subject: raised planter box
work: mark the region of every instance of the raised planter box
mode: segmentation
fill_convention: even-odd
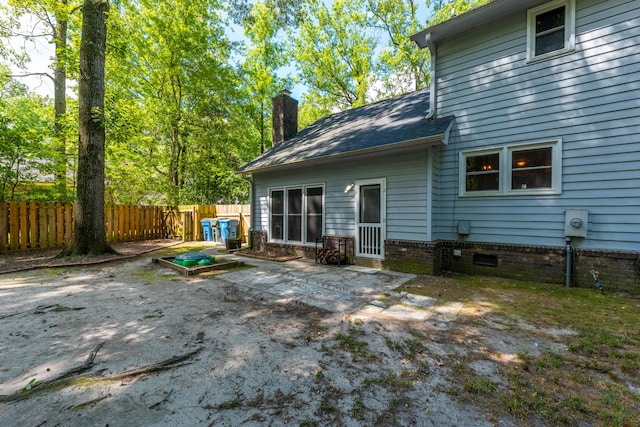
[[[152,262],[179,272],[186,276],[192,276],[207,271],[218,270],[243,266],[245,262],[224,259],[216,257],[216,262],[212,264],[201,266],[191,266],[187,267],[176,264],[173,262],[176,257],[164,257],[160,258],[152,258]]]

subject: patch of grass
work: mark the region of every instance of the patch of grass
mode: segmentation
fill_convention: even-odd
[[[307,418],[299,423],[299,426],[302,427],[314,427],[318,426],[318,422],[307,417]]]
[[[23,393],[27,392],[40,385],[43,384],[43,381],[32,378],[27,385],[20,390],[21,393]]]
[[[333,385],[329,384],[326,390],[321,399],[320,408],[321,413],[338,413],[340,408],[336,405],[336,401],[343,397],[344,393],[339,389]]]
[[[413,403],[411,399],[404,395],[398,395],[390,400],[387,408],[382,412],[376,415],[375,420],[373,424],[377,426],[395,426],[400,425],[400,421],[396,418],[396,414],[400,413],[407,408],[411,407]]]
[[[408,371],[410,370],[403,370],[398,373],[390,372],[383,376],[378,378],[370,378],[368,377],[364,379],[362,385],[366,387],[373,384],[379,385],[388,388],[388,389],[397,391],[403,389],[409,389],[413,388],[415,380],[419,377],[419,373]]]
[[[218,410],[219,409],[233,409],[238,407],[242,404],[241,403],[240,399],[236,397],[236,398],[233,399],[228,401],[223,402],[217,405]]]
[[[520,352],[516,361],[509,357],[500,363],[499,371],[505,383],[496,384],[486,378],[470,374],[463,363],[461,368],[453,366],[448,384],[441,384],[438,389],[462,400],[471,400],[497,414],[511,414],[527,424],[533,418],[550,425],[585,424],[628,426],[640,425],[640,395],[635,391],[640,385],[640,315],[640,301],[616,295],[602,294],[591,289],[567,288],[559,285],[535,283],[491,277],[456,275],[452,277],[419,277],[399,288],[415,294],[438,297],[441,304],[450,301],[465,303],[465,309],[460,320],[466,323],[484,326],[487,314],[509,326],[508,332],[517,331],[540,342],[542,351],[539,355]],[[563,346],[545,347],[545,343],[564,344],[569,351],[557,350]],[[465,357],[469,360],[486,355],[473,351]],[[526,323],[527,328],[517,328]]]
[[[357,398],[359,399],[356,399],[352,407],[351,412],[351,416],[355,419],[360,421],[364,421],[365,419],[365,413],[367,409],[366,406],[362,400],[362,399]]]
[[[465,392],[474,395],[492,396],[495,392],[497,387],[496,383],[475,372],[473,369],[466,364],[462,363],[458,363],[453,366],[452,373],[453,377],[457,378],[457,381],[461,383]]]
[[[368,352],[368,345],[367,341],[358,338],[366,333],[363,330],[353,326],[351,326],[347,334],[339,332],[334,335],[334,337],[338,342],[338,348],[348,351],[352,354],[352,360],[356,361],[360,358],[371,359],[376,357],[373,353]]]
[[[400,342],[394,341],[387,337],[384,338],[387,346],[392,350],[397,351],[399,352],[403,350],[402,344]]]
[[[424,352],[425,347],[421,339],[406,339],[404,342],[407,350],[404,356],[409,360],[414,360],[417,354]]]
[[[564,365],[564,361],[563,356],[557,353],[550,351],[544,351],[541,356],[535,359],[535,364],[537,368],[544,369],[559,369]]]

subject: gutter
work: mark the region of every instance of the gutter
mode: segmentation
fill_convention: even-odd
[[[404,141],[356,150],[327,155],[321,157],[309,158],[283,164],[279,163],[261,167],[245,169],[235,172],[244,175],[256,171],[272,170],[284,167],[292,167],[302,165],[310,162],[336,160],[371,153],[382,153],[386,151],[415,146],[422,144],[433,144],[439,142],[446,144],[448,143],[448,136],[452,126],[451,122],[446,130],[441,134],[427,137]]]
[[[431,60],[430,69],[430,79],[429,102],[429,110],[426,116],[426,119],[430,119],[435,117],[436,109],[437,91],[436,82],[437,78],[436,73],[436,44],[431,32],[423,31],[410,36],[410,39],[416,43],[419,49],[428,48]]]
[[[436,111],[437,89],[436,84],[437,77],[436,74],[436,47],[435,43],[432,39],[430,33],[425,35],[425,41],[430,53],[431,62],[430,69],[430,93],[429,100],[430,108],[428,113],[425,119],[430,119],[435,117]]]

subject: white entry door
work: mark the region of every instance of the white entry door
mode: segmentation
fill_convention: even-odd
[[[385,181],[382,179],[356,182],[357,193],[356,210],[356,256],[375,258],[384,258],[384,248],[386,213],[385,202],[386,196]]]

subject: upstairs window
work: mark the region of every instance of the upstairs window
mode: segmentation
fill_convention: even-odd
[[[532,60],[557,55],[573,50],[575,42],[575,0],[558,0],[543,5],[528,11],[527,60]]]

